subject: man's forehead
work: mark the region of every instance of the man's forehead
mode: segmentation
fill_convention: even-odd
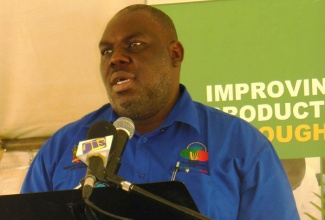
[[[128,28],[128,29],[139,28],[143,28],[148,27],[152,28],[160,26],[152,17],[149,13],[143,10],[136,10],[138,11],[127,12],[123,12],[116,15],[111,19],[107,25],[106,30],[106,31],[112,29],[121,30]]]
[[[143,10],[136,10],[138,11],[126,12],[120,13],[113,17],[107,25],[105,31],[106,34],[116,34],[116,32],[132,33],[133,32],[140,32],[144,33],[148,31],[150,32],[153,31],[158,31],[162,27],[161,26],[156,20],[152,19],[152,16],[147,12]]]
[[[139,19],[143,18],[148,19],[152,17],[151,13],[142,9],[137,9],[139,10],[125,11],[121,11],[116,14],[111,20],[110,22],[114,22],[126,20],[131,17],[134,18],[139,18]]]

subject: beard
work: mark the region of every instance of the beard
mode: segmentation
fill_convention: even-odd
[[[156,83],[143,87],[136,92],[138,93],[124,99],[123,103],[117,104],[114,99],[114,98],[109,95],[109,99],[111,100],[111,105],[114,110],[121,116],[128,117],[134,120],[144,120],[149,118],[157,114],[160,110],[164,108],[171,96],[172,86],[172,82],[170,77],[161,77]]]

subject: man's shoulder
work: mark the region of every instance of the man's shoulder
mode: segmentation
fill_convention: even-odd
[[[209,106],[200,102],[198,102],[194,101],[193,103],[197,110],[199,115],[200,114],[206,115],[213,118],[210,119],[216,119],[221,120],[219,119],[232,120],[236,120],[243,121],[243,120],[236,116],[222,111],[220,109]]]
[[[233,132],[236,132],[236,135],[240,135],[240,134],[246,137],[248,134],[249,136],[256,135],[260,137],[258,138],[266,139],[258,130],[255,126],[243,119],[235,115],[233,115],[229,113],[224,112],[216,108],[214,108],[198,102],[193,102],[196,107],[198,113],[199,121],[207,125],[202,125],[204,126],[208,125],[209,126],[215,128],[221,129],[225,131],[226,130]]]

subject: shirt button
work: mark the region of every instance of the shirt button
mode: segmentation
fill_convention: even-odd
[[[142,141],[145,142],[147,142],[147,138],[144,137]]]
[[[139,177],[143,178],[145,175],[145,173],[144,172],[140,172],[139,175]]]

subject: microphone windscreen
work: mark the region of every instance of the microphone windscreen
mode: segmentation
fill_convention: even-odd
[[[130,119],[126,117],[121,117],[117,119],[113,124],[115,126],[116,130],[124,130],[127,134],[129,138],[129,140],[133,136],[135,131],[135,127],[133,121]]]

